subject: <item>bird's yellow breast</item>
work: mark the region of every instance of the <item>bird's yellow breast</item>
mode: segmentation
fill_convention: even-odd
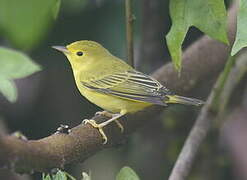
[[[150,106],[151,104],[149,103],[134,101],[122,98],[116,96],[108,95],[91,90],[86,88],[79,84],[77,84],[77,86],[81,94],[85,97],[91,102],[104,109],[113,113],[133,113],[143,109],[146,107]]]

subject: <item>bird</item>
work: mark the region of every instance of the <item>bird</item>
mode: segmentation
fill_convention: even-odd
[[[103,129],[107,125],[112,122],[115,121],[121,130],[122,133],[124,129],[121,123],[117,120],[122,116],[140,111],[152,105],[157,105],[166,106],[171,103],[200,106],[204,104],[204,102],[198,99],[185,97],[177,95],[152,77],[136,70],[124,61],[110,53],[109,51],[100,44],[96,42],[87,40],[81,40],[72,43],[66,46],[52,46],[52,48],[62,52],[68,59],[72,68],[73,73],[76,85],[81,94],[91,102],[102,108],[104,111],[97,113],[109,117],[110,119],[104,122],[97,124],[95,120],[85,120],[84,122],[89,124],[98,129],[103,139],[103,144],[107,143],[108,139]]]

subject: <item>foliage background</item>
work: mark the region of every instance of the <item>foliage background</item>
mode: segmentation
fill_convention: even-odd
[[[14,48],[26,53],[37,63],[42,67],[42,71],[25,78],[15,80],[18,91],[18,100],[14,103],[10,103],[4,96],[0,95],[0,127],[6,127],[8,132],[20,131],[30,139],[37,139],[53,133],[60,124],[67,124],[72,127],[79,124],[83,119],[91,116],[100,109],[82,97],[76,88],[70,66],[65,57],[51,48],[52,45],[65,45],[74,41],[85,39],[97,41],[102,44],[115,55],[126,60],[126,51],[124,5],[124,0],[82,0],[58,1],[37,1],[25,0],[21,2],[17,0],[0,0],[0,42],[1,46]],[[116,149],[105,150],[90,158],[84,164],[76,164],[65,167],[66,171],[76,177],[80,177],[82,172],[91,172],[93,180],[109,180],[114,179],[121,168],[126,165],[133,168],[142,180],[156,180],[167,179],[178,154],[198,112],[199,109],[177,105],[172,105],[158,117],[153,118],[153,122],[142,128],[128,139],[127,144]],[[141,60],[135,64],[139,70],[149,73],[169,61],[168,49],[164,39],[171,25],[169,17],[168,0],[155,0],[154,5],[160,21],[156,22],[160,27],[160,32],[155,35],[162,47],[157,57],[146,60],[138,52],[142,48],[143,36],[145,25],[152,25],[146,18],[144,4],[149,1],[137,0],[134,3],[134,10],[136,18],[135,25],[135,58]],[[231,160],[228,154],[220,143],[217,132],[212,132],[203,146],[192,173],[189,179],[234,179],[234,175]],[[191,27],[182,48],[186,48],[203,34],[198,30]],[[4,170],[0,170],[0,179],[24,178],[35,179],[41,179],[41,173],[35,173],[29,177],[10,174]],[[206,82],[207,86],[197,90],[189,95],[197,98],[206,99],[213,82]]]

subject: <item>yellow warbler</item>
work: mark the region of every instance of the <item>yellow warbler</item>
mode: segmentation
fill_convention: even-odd
[[[176,95],[170,91],[153,78],[147,75],[137,71],[120,59],[113,55],[106,49],[98,43],[91,41],[83,40],[72,43],[65,47],[61,46],[54,46],[52,47],[64,53],[67,57],[72,67],[76,84],[81,94],[93,103],[108,111],[109,112],[103,111],[102,114],[111,116],[111,118],[105,122],[98,124],[93,120],[87,120],[86,123],[90,123],[93,127],[98,128],[106,144],[107,138],[102,128],[114,120],[123,131],[123,126],[116,120],[127,113],[133,113],[143,109],[154,104],[165,106],[169,103],[175,103],[200,106],[204,103],[200,100],[179,96]]]

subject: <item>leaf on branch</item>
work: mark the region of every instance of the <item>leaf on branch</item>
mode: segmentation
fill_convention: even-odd
[[[166,37],[167,43],[172,59],[175,69],[180,72],[181,70],[182,44],[188,30],[191,26],[195,26],[203,32],[211,37],[224,43],[228,44],[227,31],[226,25],[227,19],[227,15],[225,7],[223,0],[179,0],[170,0],[170,14],[172,21],[172,25],[170,30]]]
[[[66,173],[60,170],[54,175],[52,175],[52,180],[68,180],[67,175]]]
[[[127,167],[123,167],[117,175],[116,180],[140,180],[140,179],[136,173],[131,168],[126,166]]]
[[[52,180],[50,175],[49,174],[47,175],[46,176],[44,172],[42,175],[42,180]]]
[[[60,7],[60,0],[44,0],[40,1],[36,0],[0,0],[0,28],[1,34],[9,40],[12,44],[21,49],[25,50],[29,50],[33,48],[40,42],[47,32],[57,15]]]
[[[27,76],[33,74],[33,73],[41,70],[40,66],[33,62],[29,57],[22,53],[17,51],[1,47],[0,48],[0,92],[11,102],[15,102],[17,98],[17,92],[16,87],[13,81],[13,79],[22,78]]]
[[[59,170],[55,173],[57,174],[51,174],[53,175],[47,174],[46,176],[43,172],[42,176],[42,180],[76,180],[75,178],[66,172],[64,171]]]
[[[237,31],[235,40],[234,44],[232,48],[231,54],[232,56],[236,54],[238,51],[242,49],[242,48],[247,46],[247,30],[246,32],[247,26],[247,0],[240,0],[239,3],[239,8],[237,18]]]

